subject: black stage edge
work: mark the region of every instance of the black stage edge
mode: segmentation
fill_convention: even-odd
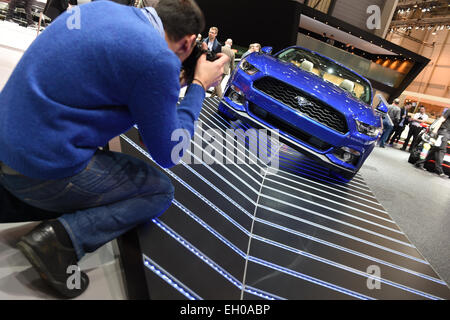
[[[431,300],[450,299],[450,289],[411,243],[374,196],[359,174],[347,185],[331,178],[329,171],[283,144],[273,144],[271,148],[279,150],[279,171],[274,173],[263,162],[239,164],[194,164],[195,147],[202,151],[211,151],[210,135],[215,128],[217,134],[225,134],[227,129],[249,129],[248,125],[239,121],[229,122],[217,113],[218,99],[207,98],[204,102],[197,134],[191,144],[191,149],[180,164],[165,171],[175,186],[175,199],[171,207],[161,216],[122,237],[119,241],[127,288],[131,299],[174,300],[297,300],[301,299],[358,300],[386,299]],[[145,161],[158,168],[140,141],[137,128],[133,128],[121,137],[122,151]],[[250,150],[257,147],[251,139],[244,140],[240,136],[236,146],[249,146]],[[231,155],[222,150],[227,158]],[[241,151],[231,150],[236,154]]]

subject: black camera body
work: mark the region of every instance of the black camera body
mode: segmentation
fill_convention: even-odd
[[[195,45],[193,50],[190,56],[183,62],[182,67],[184,74],[183,76],[188,86],[193,80],[197,62],[202,54],[206,53],[206,59],[212,62],[218,59],[217,54],[209,50],[203,50],[201,42],[197,42]]]

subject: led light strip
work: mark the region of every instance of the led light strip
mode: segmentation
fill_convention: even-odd
[[[196,171],[194,170],[189,166],[185,165],[185,168],[195,175],[204,182],[216,192],[218,193],[230,202],[237,208],[244,213],[249,217],[252,218],[252,215],[244,208],[227,195],[218,188],[212,184],[212,183],[207,180]],[[187,188],[187,184],[182,184]],[[235,189],[235,191],[240,192],[239,190]]]
[[[315,223],[280,211],[263,205],[259,205],[260,208],[277,213],[284,216],[297,221],[305,223],[326,231],[337,234],[344,237],[381,249],[407,258],[424,264],[429,265],[427,261],[408,255],[390,248],[382,246],[372,242],[350,235]]]
[[[173,230],[158,219],[151,219],[157,226],[182,245],[192,253],[199,258],[210,267],[235,286],[242,290],[242,285],[240,281],[239,281],[226,271],[220,266],[204,254],[189,242],[182,237]]]
[[[189,288],[188,288],[173,276],[149,258],[143,253],[143,261],[144,265],[159,277],[179,292],[184,296],[190,300],[204,300]]]
[[[343,203],[320,196],[315,193],[311,192],[301,189],[299,189],[289,185],[282,185],[285,187],[296,191],[303,194],[306,194],[314,198],[322,199],[322,200],[330,203],[335,204],[341,207],[345,207],[351,210],[353,210],[361,213],[368,216],[393,224],[396,226],[395,222],[387,218],[384,218],[376,214],[374,214],[369,212]],[[276,182],[275,180],[269,179],[272,182]],[[265,187],[267,188],[271,188],[272,187],[270,187],[266,185]],[[312,189],[318,190],[317,189],[317,188],[312,187]],[[278,190],[280,189],[276,189],[273,188],[271,189]],[[279,181],[278,184],[282,184]],[[331,193],[325,192],[326,193],[330,194]],[[307,185],[304,186],[308,187]],[[293,193],[288,193],[291,194]]]
[[[205,255],[194,246],[158,219],[152,219],[153,222],[161,229],[208,265],[226,279],[241,290],[243,289],[242,283],[227,272],[212,260]],[[282,272],[290,275],[328,288],[357,298],[366,300],[371,298],[352,291],[306,275],[268,262],[249,255],[248,260]]]
[[[324,182],[328,184],[332,184],[337,185],[342,187],[346,187],[346,188],[363,195],[368,196],[367,192],[370,192],[370,189],[364,189],[351,183],[344,183],[338,179],[332,178],[327,175],[299,167],[300,171],[292,167],[292,165],[286,166],[288,165],[280,166],[283,172],[296,172],[313,178]],[[285,160],[279,159],[279,163],[287,164]],[[315,173],[317,175],[312,175],[307,172]]]
[[[335,262],[301,250],[288,246],[275,241],[269,240],[260,236],[254,235],[253,238],[260,241],[265,242],[277,247],[303,256],[329,265],[358,275],[367,278],[372,277],[372,275],[366,273],[356,269],[340,264]],[[413,293],[414,294],[434,300],[442,300],[442,299],[430,294],[417,290],[411,288],[391,281],[383,278],[375,278],[381,282],[396,288]]]
[[[232,184],[229,184],[229,186],[239,193],[240,193],[241,196],[245,198],[250,202],[253,204],[254,204],[254,200],[250,198],[244,193],[241,192],[243,191]],[[218,177],[224,181],[229,181],[226,179],[220,174],[209,166],[205,164],[202,164],[203,166],[213,173]],[[194,158],[199,159],[198,157],[193,154],[191,154]],[[187,152],[188,152],[190,153],[191,152],[187,150]],[[248,186],[249,185],[246,185],[250,188],[252,188]],[[241,180],[240,178],[237,179]],[[188,167],[187,164],[186,167]]]
[[[209,232],[229,247],[244,259],[246,258],[246,256],[244,252],[238,248],[214,229],[196,215],[189,210],[176,200],[174,198],[173,203],[175,205],[185,213],[196,222],[199,224]],[[246,229],[242,228],[241,231],[242,231],[248,236],[250,236],[250,234]],[[232,220],[231,218],[227,216],[227,220]]]
[[[287,207],[291,207],[302,210],[314,215],[352,228],[386,239],[408,247],[415,248],[412,244],[396,239],[374,231],[343,221],[328,216],[314,211],[285,201],[266,195],[262,194],[261,196],[267,199],[286,205]]]
[[[411,271],[372,257],[361,254],[353,251],[327,242],[289,229],[281,227],[277,225],[255,217],[255,221],[286,231],[292,234],[296,234],[308,239],[319,242],[337,249],[345,251],[355,255],[369,259],[382,264],[388,265],[401,271],[407,272],[420,277],[445,285],[445,283],[434,278]],[[368,275],[358,270],[338,263],[330,260],[319,257],[285,245],[279,244],[277,242],[255,235],[253,237],[268,244],[283,248],[301,254],[318,261],[367,277]],[[242,257],[244,258],[247,256],[241,250],[235,247],[235,246],[206,223],[176,200],[174,200],[174,204],[182,210],[194,220]],[[420,292],[417,294],[428,297],[432,295],[422,294],[421,291],[416,291],[408,287],[385,280],[384,282],[391,285],[410,292],[415,293]],[[246,235],[250,236],[250,234],[247,230],[243,229]],[[226,215],[227,220],[232,219],[227,216]],[[224,212],[219,214],[224,215]]]
[[[255,218],[255,220],[261,223],[272,227],[295,235],[330,247],[335,249],[340,250],[371,261],[391,267],[400,271],[409,273],[416,276],[432,281],[442,285],[446,285],[447,284],[443,281],[435,278],[403,267],[399,266],[377,258],[361,253],[321,239],[305,234],[301,232],[290,229],[274,223],[269,222],[265,220],[259,218]]]
[[[264,187],[271,190],[288,196],[313,205],[324,208],[328,210],[363,222],[377,226],[396,233],[402,234],[404,233],[400,231],[374,222],[360,217],[356,215],[352,214],[321,204],[320,203],[297,196],[291,193],[289,193],[270,187],[266,185]],[[395,225],[396,224],[392,221],[386,219],[386,221]],[[381,218],[375,215],[373,216],[376,218],[382,219]],[[363,213],[367,214],[367,213],[363,211]],[[315,195],[311,194],[309,194],[313,196]],[[335,203],[339,205],[341,204],[337,203]]]
[[[163,170],[176,180],[186,188],[212,208],[219,213],[223,213],[224,212],[205,197],[185,182],[171,171],[167,169],[161,167],[162,171]],[[135,149],[154,162],[154,161],[148,153],[130,139],[124,135],[119,136],[122,138],[135,148]],[[217,188],[213,186],[208,182],[208,185],[212,187],[216,191],[218,192],[228,200],[235,205],[246,214],[251,218],[252,218],[251,214],[247,212],[247,211]],[[205,182],[207,181],[191,168],[183,163],[185,167],[189,169]],[[238,224],[238,228],[242,230],[246,230],[242,226]],[[248,198],[246,198],[252,203],[254,201]],[[240,192],[239,190],[236,191]]]
[[[260,186],[260,188],[258,193],[258,197],[256,201],[253,215],[250,233],[250,237],[248,239],[248,243],[245,262],[242,282],[245,288],[247,275],[248,262],[248,258],[250,254],[251,247],[251,243],[253,238],[254,228],[256,214],[258,207],[259,201],[267,172],[267,169],[264,173],[264,176]],[[243,299],[244,291],[242,291],[241,294],[241,299]]]
[[[214,151],[223,156],[223,160],[224,159],[231,161],[231,164],[238,168],[255,182],[259,184],[260,182],[258,181],[254,178],[246,171],[242,169],[239,165],[233,163],[233,158],[230,159],[230,158],[225,155],[228,154],[233,151],[225,147],[224,150],[224,151],[228,151],[230,152],[225,152],[225,154],[221,151],[216,149],[215,147],[211,146]],[[252,170],[259,176],[261,174],[255,170],[245,161],[244,160],[244,164]],[[251,159],[244,154],[244,155],[246,158],[245,160],[251,161],[249,160]],[[211,137],[206,131],[202,130],[202,131],[204,131],[205,136],[206,134]],[[196,133],[196,135],[201,137],[201,136]],[[198,145],[199,144],[192,143],[198,146]],[[216,164],[221,164],[219,163],[213,162]],[[233,152],[233,156],[234,158],[234,154]]]
[[[245,259],[247,255],[241,250],[234,245],[214,229],[205,222],[176,200],[174,200],[173,203],[191,218],[199,224],[218,239],[234,251],[240,256]],[[258,295],[266,299],[273,300],[280,299],[272,294],[266,292],[262,292],[256,295]],[[254,291],[260,291],[260,290],[246,286],[245,291],[250,292],[247,288],[249,288]],[[247,236],[250,236],[250,233],[244,229]],[[257,294],[252,292],[251,292],[253,294]],[[227,217],[230,219],[232,218]]]
[[[247,148],[247,144],[244,142],[243,141],[241,135],[236,134],[239,132],[236,132],[235,138],[236,136],[239,140],[238,141],[238,145],[240,141],[241,142],[240,144],[243,148]],[[244,164],[246,165],[254,172],[259,176],[260,176],[260,172],[259,172],[254,169],[246,162]],[[237,151],[241,153],[246,159],[247,160],[249,160],[249,158],[246,154],[242,152],[241,148],[237,148]],[[261,166],[258,161],[257,163],[254,164],[257,165],[260,169],[261,170],[265,169],[267,166],[268,165]],[[210,129],[214,129],[205,122],[201,122]],[[222,130],[222,132],[227,136],[225,137],[230,137],[227,133],[227,132]],[[252,152],[255,152],[255,149],[249,147]],[[227,148],[225,146],[225,150],[230,151],[234,151]],[[203,130],[203,131],[207,132],[204,130]]]
[[[270,225],[275,226],[280,229],[285,230],[289,230],[289,232],[294,233],[303,237],[332,246],[332,247],[346,251],[359,256],[391,266],[400,270],[408,272],[416,275],[442,284],[443,282],[419,273],[416,273],[407,269],[399,267],[379,259],[369,256],[363,254],[328,242],[323,240],[308,236],[304,234],[296,232],[279,225],[273,224],[263,219],[255,218],[256,221]],[[234,202],[234,201],[214,186],[208,181],[201,176],[189,166],[186,166],[186,168],[196,175],[206,183],[212,188],[213,188],[223,196],[230,202]],[[217,208],[214,209],[232,223],[237,225],[240,230],[249,235],[248,231],[232,219],[221,210]],[[239,204],[234,203],[241,211],[251,218],[253,218],[251,214],[243,208],[238,205]],[[378,245],[362,240],[364,243],[380,247]],[[185,184],[185,182],[181,180],[181,182],[186,188],[192,189]],[[200,195],[203,201],[208,202],[204,197]],[[388,251],[396,253],[397,252],[391,249]],[[197,193],[195,190],[191,190],[192,192]]]
[[[253,295],[255,295],[267,300],[285,300],[287,299],[271,294],[259,289],[249,286],[246,285],[244,290],[249,293]]]
[[[258,194],[258,192],[250,185],[244,180],[240,178],[237,174],[232,171],[225,165],[219,163],[218,165],[225,169],[227,171],[239,181],[241,181],[248,189],[252,191],[256,194]],[[188,150],[185,151],[189,153],[192,155],[192,156],[200,161],[202,160],[197,157],[197,156],[193,154]],[[253,177],[250,179],[253,179],[255,183],[260,184],[260,182],[256,181]],[[198,146],[193,140],[192,143],[192,144]],[[240,170],[243,170],[237,166]],[[206,167],[206,164],[205,165]]]
[[[274,270],[279,271],[294,277],[310,282],[347,295],[363,300],[375,300],[374,298],[366,296],[362,294],[357,293],[351,290],[346,289],[315,278],[280,266],[272,263],[268,263],[268,262],[261,259],[250,256],[249,261],[268,267]]]
[[[282,215],[286,215],[290,218],[292,218],[304,223],[312,225],[321,229],[347,237],[353,240],[361,242],[371,246],[373,246],[383,250],[391,252],[422,263],[427,264],[429,263],[427,262],[391,249],[350,235],[328,228],[300,218],[293,217],[290,215],[277,210],[260,205],[261,208],[278,213]],[[215,210],[224,216],[224,213],[218,208],[208,200],[197,192],[196,190],[192,188],[170,171],[166,169],[164,169],[167,173],[173,177],[191,191],[198,196]],[[139,151],[151,160],[153,161],[149,154],[124,135],[120,136],[133,146]],[[252,216],[249,213],[245,211],[248,215]],[[246,230],[241,227],[240,230]]]
[[[326,180],[315,178],[324,182],[325,182],[325,184],[320,182],[311,181],[311,183],[317,184],[321,186],[337,190],[335,191],[341,192],[345,194],[350,192],[349,191],[353,193],[360,194],[362,199],[364,199],[375,204],[377,204],[376,199],[373,195],[365,193],[349,188],[348,189],[342,188],[345,186],[333,184]],[[298,176],[298,174],[294,174],[291,172],[296,172],[305,175],[307,175],[299,171],[293,170],[286,171],[284,169],[281,173],[291,176],[295,178],[303,178]],[[374,202],[363,197],[371,198],[375,200]],[[357,195],[351,194],[355,197]]]
[[[342,185],[349,186],[360,189],[364,191],[368,191],[369,192],[371,191],[369,187],[363,182],[356,181],[353,179],[349,182]],[[295,164],[293,160],[285,157],[280,157],[284,163],[288,165],[289,166],[300,169],[304,169],[305,168],[296,164]],[[320,170],[320,172],[317,172],[318,174],[327,176],[328,177],[327,173],[330,171],[325,168],[323,169],[325,170]],[[312,168],[318,171],[319,171],[318,169],[317,169],[310,165],[307,166],[310,168]],[[342,181],[341,181],[337,179],[333,179],[331,180],[337,181],[342,184]]]
[[[281,176],[278,176],[278,178],[289,181],[297,185],[300,185],[310,189],[316,190],[323,193],[339,198],[347,202],[351,202],[357,205],[365,207],[373,210],[388,216],[388,213],[384,210],[372,207],[366,204],[358,202],[358,201],[350,199],[328,191],[320,189],[314,186],[309,185],[305,183],[300,182],[300,179],[296,180],[293,180],[289,178]],[[268,177],[267,179],[273,182],[301,192],[308,192],[303,189],[298,188],[292,185],[276,180],[272,178]],[[348,207],[352,208],[357,209],[356,207],[350,206]],[[378,216],[382,219],[387,219],[382,217]],[[320,197],[318,196],[314,193],[316,197]],[[321,197],[325,200],[327,198]],[[339,203],[343,206],[345,204]],[[332,200],[327,200],[330,201]],[[340,202],[335,202],[338,203]]]
[[[370,277],[370,275],[353,268],[335,262],[291,247],[262,237],[252,233],[251,237],[274,246],[302,255],[309,258],[347,271],[364,277]],[[174,200],[174,204],[208,231],[242,257],[245,258],[248,256],[230,242],[219,233],[198,217],[176,200]],[[391,281],[383,278],[379,278],[380,282],[387,284],[405,291],[431,299],[436,300],[441,299],[434,296],[411,288]],[[247,231],[246,235],[250,235]]]

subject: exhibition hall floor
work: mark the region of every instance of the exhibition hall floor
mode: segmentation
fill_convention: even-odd
[[[225,266],[218,264],[213,269],[204,256],[197,261],[192,247],[173,247],[191,258],[195,265],[205,269],[204,275],[227,287],[230,294],[219,297],[226,299],[255,298],[324,299],[368,298],[385,299],[392,298],[419,299],[448,297],[448,289],[438,275],[449,284],[450,278],[449,230],[450,180],[438,178],[434,174],[417,170],[407,163],[407,153],[391,148],[376,148],[355,179],[347,187],[331,181],[321,168],[280,145],[285,153],[284,167],[278,175],[266,176],[260,167],[249,167],[239,172],[221,167],[212,168],[180,165],[170,171],[182,177],[190,177],[189,184],[196,186],[189,189],[178,180],[176,201],[169,211],[158,220],[151,231],[142,231],[143,236],[164,238],[167,242],[174,241],[173,235],[183,233],[187,239],[193,233],[177,229],[177,223],[184,223],[196,232],[201,230],[207,236],[192,237],[190,241],[199,245],[206,239],[212,241],[205,248],[221,248],[228,253],[229,259]],[[17,239],[37,223],[0,224],[0,299],[55,299],[26,260],[15,247]],[[92,280],[89,289],[77,299],[126,299],[126,288],[116,240],[84,258],[80,264]],[[23,50],[34,39],[29,30],[0,22],[0,88],[2,88]],[[383,289],[372,294],[365,286],[364,274],[366,270],[358,259],[364,259],[383,266],[388,274],[385,281],[381,285]],[[217,99],[206,99],[201,118],[202,122],[226,129],[230,124],[215,112]],[[194,298],[207,298],[216,296],[189,278],[189,270],[177,276],[181,284],[191,282],[192,286],[185,286]],[[211,212],[196,212],[194,192],[198,186],[215,197],[206,198],[211,203],[207,207]],[[159,283],[157,277],[149,281],[162,290],[152,296],[159,299],[177,297],[167,283]],[[173,267],[155,251],[155,245],[147,261],[166,271]],[[245,267],[248,276],[246,292],[223,274],[241,275]],[[212,218],[213,209],[228,207],[231,216],[242,228],[233,223],[223,215]],[[122,136],[130,151],[145,157],[131,136]],[[304,293],[284,290],[293,280],[304,285]],[[306,225],[315,225],[313,235],[302,227]],[[253,237],[253,247],[242,238],[248,235]],[[212,219],[207,223],[215,224],[215,229],[207,228],[205,221],[208,217]],[[284,242],[287,231],[291,234],[290,242]],[[361,277],[361,283],[355,285],[353,277]],[[225,253],[209,251],[208,257]],[[268,231],[279,238],[264,237]],[[213,176],[218,173],[227,178],[221,180]],[[219,267],[230,273],[216,273]],[[246,216],[243,212],[249,212],[253,217]],[[220,218],[229,222],[220,224]],[[291,211],[283,211],[290,205]]]

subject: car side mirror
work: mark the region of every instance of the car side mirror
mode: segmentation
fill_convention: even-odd
[[[270,55],[272,52],[273,48],[271,47],[264,47],[260,50],[265,54],[266,54]]]
[[[376,98],[380,99],[375,109],[381,113],[386,114],[388,111],[388,105],[389,105],[386,100],[381,94],[377,94]]]

